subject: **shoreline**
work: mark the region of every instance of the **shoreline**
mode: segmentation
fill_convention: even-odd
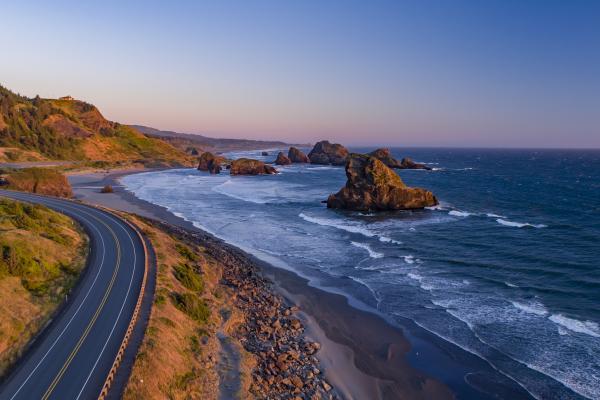
[[[399,326],[394,325],[375,310],[367,310],[354,306],[347,296],[329,292],[311,285],[309,280],[291,271],[274,266],[202,230],[188,221],[173,214],[163,207],[139,199],[122,187],[118,180],[121,176],[153,170],[124,170],[109,172],[73,175],[69,177],[77,199],[88,202],[162,221],[184,229],[200,233],[228,250],[243,255],[258,265],[263,275],[273,282],[274,290],[300,309],[300,316],[306,327],[306,337],[323,344],[317,355],[324,369],[325,377],[334,387],[340,396],[347,399],[428,398],[442,399],[455,397],[487,399],[501,391],[500,395],[507,398],[531,398],[529,394],[515,383],[508,382],[508,387],[499,387],[507,384],[508,379],[492,368],[486,361],[454,345],[419,327],[409,319],[403,320]],[[112,185],[115,190],[112,194],[99,194],[99,189],[106,184]]]

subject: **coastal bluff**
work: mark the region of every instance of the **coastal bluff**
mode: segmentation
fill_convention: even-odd
[[[376,157],[354,153],[349,156],[345,167],[347,179],[346,185],[337,193],[329,196],[327,200],[327,207],[332,208],[362,211],[406,210],[413,209],[419,209],[437,205],[438,201],[431,191],[420,188],[407,187],[397,174]]]

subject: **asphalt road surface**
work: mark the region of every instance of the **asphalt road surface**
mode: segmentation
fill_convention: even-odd
[[[64,307],[36,340],[23,358],[0,386],[0,400],[64,399],[97,399],[130,323],[142,285],[145,263],[145,255],[142,243],[135,231],[119,218],[111,214],[92,207],[64,200],[27,194],[0,190],[0,196],[43,205],[74,218],[84,227],[90,239],[90,251],[87,265],[77,286],[70,294]]]

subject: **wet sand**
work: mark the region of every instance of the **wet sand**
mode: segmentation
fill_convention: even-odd
[[[275,267],[244,253],[259,265],[264,274],[274,282],[274,288],[290,301],[300,307],[308,336],[322,345],[318,355],[326,377],[341,397],[348,399],[440,399],[458,398],[479,399],[505,398],[510,399],[531,398],[525,391],[489,366],[485,361],[445,341],[417,326],[410,320],[401,321],[401,326],[394,326],[375,310],[361,309],[361,305],[351,304],[346,297],[311,286],[307,280],[290,271]],[[73,175],[69,177],[76,198],[86,202],[124,211],[163,221],[194,231],[203,232],[187,221],[172,214],[162,207],[139,199],[119,185],[118,178],[136,171],[116,171],[111,173],[98,173]],[[220,242],[232,252],[244,252],[204,232],[207,237]],[[100,188],[107,184],[113,185],[114,193],[106,194],[99,193]]]

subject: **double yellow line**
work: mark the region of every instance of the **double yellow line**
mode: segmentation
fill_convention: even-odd
[[[47,400],[57,385],[75,356],[76,356],[84,341],[88,335],[99,315],[106,303],[109,295],[116,279],[116,277],[120,268],[121,252],[120,244],[113,229],[111,228],[104,222],[92,214],[88,214],[98,221],[108,229],[112,235],[115,241],[117,249],[117,263],[110,282],[100,304],[94,314],[76,345],[63,365],[42,397],[42,400]]]

